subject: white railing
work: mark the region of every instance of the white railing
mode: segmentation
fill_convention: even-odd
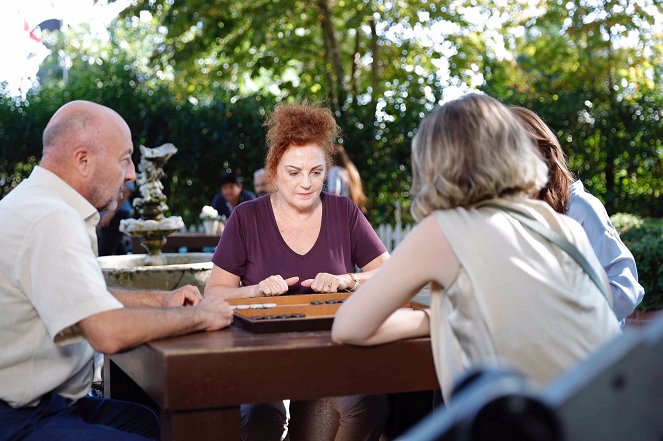
[[[399,223],[394,224],[396,225],[381,224],[375,229],[376,233],[387,249],[391,253],[395,248],[411,230],[413,226],[410,224],[403,226]],[[193,233],[204,233],[202,225],[195,225],[193,224],[184,230]]]
[[[394,224],[396,225],[381,224],[377,227],[376,232],[378,236],[386,247],[390,254],[396,246],[402,241],[407,234],[411,231],[412,227],[410,224],[403,226],[399,223]]]

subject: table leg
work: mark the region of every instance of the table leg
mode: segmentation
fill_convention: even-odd
[[[130,377],[107,356],[105,356],[103,376],[104,386],[104,397],[109,398],[135,402],[145,405],[151,408],[156,412],[158,408],[155,402],[136,384],[134,380]]]
[[[182,411],[166,411],[159,409],[155,402],[119,367],[108,357],[106,357],[104,367],[104,391],[105,397],[136,402],[149,406],[160,414],[160,423],[161,441],[187,441],[194,440],[199,441],[240,440],[240,415],[239,406],[213,409]]]
[[[198,410],[182,412],[171,412],[161,411],[160,416],[161,441],[185,441],[194,440],[199,441],[240,440],[240,412],[238,406],[208,410]]]

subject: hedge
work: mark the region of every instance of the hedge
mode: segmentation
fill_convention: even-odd
[[[637,309],[641,311],[658,310],[663,308],[663,218],[642,218],[636,215],[624,213],[619,213],[611,216],[611,221],[620,234],[622,239],[634,256],[638,271],[639,281],[645,290],[644,299]]]

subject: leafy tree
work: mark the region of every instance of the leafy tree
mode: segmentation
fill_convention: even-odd
[[[514,30],[519,29],[522,37],[513,40],[511,50],[517,55],[511,63],[487,63],[484,90],[506,101],[534,109],[552,126],[569,154],[569,165],[596,195],[603,198],[610,212],[632,210],[647,215],[662,215],[663,209],[656,202],[663,187],[663,176],[660,165],[663,157],[661,104],[663,100],[661,76],[663,41],[654,29],[653,4],[617,1],[597,2],[579,0],[568,2],[551,2],[542,15],[525,17],[520,23],[514,23]]]
[[[59,60],[54,56],[42,65],[41,84],[23,100],[11,97],[0,89],[0,183],[3,193],[27,174],[39,157],[41,131],[54,110],[69,99],[90,99],[114,108],[128,121],[137,143],[153,146],[172,141],[180,150],[176,161],[168,162],[166,186],[172,211],[193,222],[200,207],[210,200],[222,170],[233,170],[246,177],[262,164],[265,152],[262,120],[278,101],[306,99],[323,102],[333,109],[343,131],[341,140],[362,174],[372,205],[369,218],[375,223],[393,221],[395,206],[401,206],[407,223],[410,141],[421,118],[453,88],[477,87],[505,101],[534,109],[552,126],[569,152],[569,165],[597,196],[605,198],[610,211],[630,211],[643,215],[661,215],[659,199],[663,181],[661,134],[661,37],[652,28],[653,7],[644,0],[613,0],[597,5],[585,1],[544,3],[465,0],[446,2],[423,0],[315,0],[283,0],[247,2],[232,0],[140,0],[110,27],[110,41],[92,38],[84,29],[53,42],[54,53],[69,56],[68,80],[64,82]]]
[[[149,23],[144,27],[134,20],[118,22],[110,41],[92,40],[85,30],[57,37],[53,44],[53,56],[43,64],[40,86],[32,89],[24,99],[13,97],[0,90],[0,150],[2,154],[0,165],[0,189],[4,195],[29,174],[41,155],[41,134],[52,114],[64,103],[77,99],[90,100],[113,108],[129,123],[135,143],[154,147],[166,142],[173,142],[179,150],[175,161],[170,161],[166,167],[167,177],[164,181],[172,213],[183,215],[188,223],[198,221],[197,216],[202,206],[208,204],[217,188],[217,182],[224,169],[233,170],[248,177],[260,165],[264,154],[264,137],[259,116],[266,114],[265,106],[271,107],[270,101],[260,96],[247,97],[236,101],[231,106],[218,100],[203,104],[180,100],[172,93],[172,84],[155,76],[140,59],[144,54],[138,47],[144,40],[136,39],[137,45],[128,45],[123,37],[130,33],[139,36],[150,31]],[[59,50],[66,51],[69,57],[68,81],[64,81],[58,57]],[[133,161],[138,162],[138,148]]]
[[[374,221],[391,220],[394,200],[406,201],[409,184],[409,143],[418,122],[442,96],[444,84],[438,72],[442,57],[436,48],[442,43],[431,37],[421,40],[414,32],[443,24],[450,19],[463,23],[454,10],[446,3],[416,0],[399,1],[373,0],[369,1],[289,0],[246,2],[222,0],[209,1],[191,0],[183,2],[145,0],[124,12],[126,17],[133,17],[147,10],[167,33],[151,57],[153,69],[174,69],[178,89],[202,102],[210,98],[229,97],[232,102],[240,97],[258,93],[274,96],[277,100],[306,99],[324,103],[333,109],[343,132],[342,142],[362,173],[374,206],[371,212]],[[450,40],[447,45],[461,51],[461,40]]]

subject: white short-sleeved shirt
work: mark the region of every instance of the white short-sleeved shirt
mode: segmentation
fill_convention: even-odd
[[[431,339],[436,368],[444,396],[447,400],[453,383],[470,366],[478,364],[490,365],[505,364],[514,368],[539,385],[545,384],[586,357],[604,343],[621,332],[610,304],[579,265],[565,252],[530,231],[506,213],[487,207],[483,208],[441,210],[433,213],[460,263],[460,270],[454,282],[445,289],[433,286],[431,292]],[[596,269],[600,266],[581,227],[572,219],[556,213],[541,201],[521,200],[510,205],[533,216],[541,223],[553,229],[576,245]]]
[[[349,183],[344,173],[344,169],[339,166],[332,166],[328,172],[327,181],[327,191],[334,194],[342,196],[350,197],[349,190]]]
[[[99,219],[98,211],[77,192],[57,176],[44,168],[36,167],[28,179],[22,182],[0,202],[0,343],[0,398],[15,407],[36,405],[43,394],[53,392],[73,400],[83,397],[90,388],[93,371],[92,362],[93,350],[87,341],[83,340],[75,325],[83,319],[100,312],[121,308],[122,304],[109,293],[96,258],[96,238],[95,227]]]
[[[622,241],[618,233],[610,221],[607,211],[601,202],[595,197],[586,191],[580,181],[575,181],[570,188],[570,199],[567,215],[581,224],[598,259],[607,274],[614,301],[613,310],[623,326],[625,317],[632,313],[637,305],[644,299],[644,289],[638,282],[638,275],[635,260],[631,252]]]

